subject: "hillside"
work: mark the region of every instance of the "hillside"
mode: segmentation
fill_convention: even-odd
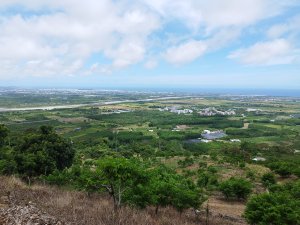
[[[1,198],[0,211],[0,224],[6,225],[29,224],[49,224],[53,225],[66,224],[74,224],[79,225],[83,224],[96,225],[127,225],[131,224],[152,225],[171,225],[176,224],[180,225],[189,224],[205,224],[205,211],[201,212],[196,216],[192,210],[187,210],[180,216],[177,211],[171,208],[165,208],[156,216],[152,207],[144,210],[137,210],[125,207],[114,213],[113,206],[107,196],[96,195],[88,196],[84,193],[74,191],[64,190],[59,188],[40,185],[27,186],[19,180],[13,177],[0,177],[0,194]],[[230,215],[231,211],[227,211],[227,215],[223,215],[219,213],[212,208],[209,218],[209,224],[213,225],[216,224],[245,224],[242,218],[235,215]],[[220,202],[218,206],[215,201],[215,207],[220,207]],[[226,207],[231,209],[235,210],[235,207]]]

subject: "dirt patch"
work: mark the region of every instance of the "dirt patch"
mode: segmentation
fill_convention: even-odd
[[[241,128],[244,129],[248,129],[249,128],[249,124],[251,123],[244,123],[243,127]]]
[[[191,127],[188,126],[186,125],[177,125],[176,128],[178,130],[185,130]]]
[[[239,217],[241,218],[243,213],[245,209],[245,204],[244,202],[236,201],[232,201],[224,200],[220,198],[214,197],[210,197],[212,198],[209,198],[208,204],[211,211],[222,214],[235,217]]]

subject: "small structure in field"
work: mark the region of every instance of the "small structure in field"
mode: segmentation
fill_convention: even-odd
[[[225,136],[226,136],[225,132],[221,130],[213,131],[208,130],[204,130],[201,135],[204,139],[211,140],[213,140],[221,138]]]
[[[202,139],[199,140],[203,143],[207,143],[212,142],[212,140]]]
[[[256,157],[251,160],[258,162],[259,161],[266,161],[266,158],[262,157]]]

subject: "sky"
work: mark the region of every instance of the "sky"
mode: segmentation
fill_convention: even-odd
[[[135,88],[213,88],[292,89],[300,90],[300,0],[129,0],[0,0],[0,86],[48,87]]]

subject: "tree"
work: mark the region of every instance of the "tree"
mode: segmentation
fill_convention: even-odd
[[[197,188],[195,184],[190,180],[181,175],[176,174],[176,172],[164,166],[160,166],[155,168],[147,168],[143,171],[146,173],[146,177],[145,182],[134,185],[126,191],[124,193],[124,201],[129,204],[143,208],[149,205],[155,206],[155,210],[156,214],[157,214],[160,207],[172,206],[176,209],[181,213],[184,209],[191,208],[198,209],[204,200],[204,199],[201,193]]]
[[[266,173],[262,176],[261,180],[264,186],[267,187],[272,186],[270,185],[276,184],[276,182],[275,177],[273,173]]]
[[[208,189],[218,186],[218,179],[216,174],[208,171],[201,171],[198,176],[197,185],[200,187]]]
[[[173,206],[175,208],[181,213],[184,209],[190,208],[194,208],[196,209],[203,203],[204,199],[201,194],[200,190],[197,189],[195,185],[191,180],[187,179],[181,175],[176,174],[176,172],[169,169],[163,166],[154,169],[150,172],[151,176],[151,179],[149,183],[153,197],[152,200],[153,200],[152,204],[156,206],[156,215],[158,212],[159,207]]]
[[[220,191],[224,194],[226,198],[230,198],[245,199],[248,197],[251,192],[252,188],[252,186],[250,182],[242,178],[237,178],[231,177],[231,178],[221,183],[219,187]]]
[[[204,201],[204,200],[203,196],[200,196],[200,193],[193,182],[189,180],[185,179],[183,179],[183,180],[173,187],[174,198],[172,199],[171,203],[174,208],[181,213],[186,209],[191,208],[198,209],[200,206]]]
[[[112,197],[115,209],[119,208],[123,202],[122,198],[125,194],[125,192],[130,190],[131,188],[147,182],[147,178],[146,174],[141,166],[133,159],[119,158],[105,157],[107,158],[100,159],[97,163],[97,167],[96,172],[98,176],[102,183],[101,187],[105,189],[109,194]]]
[[[0,125],[0,148],[4,146],[5,140],[8,135],[9,131],[7,127],[5,125],[1,124]]]
[[[0,148],[0,174],[10,175],[14,173],[15,173],[16,169],[17,166],[15,160],[14,162],[13,150],[12,148],[8,146],[3,146],[5,147]]]
[[[17,169],[18,173],[24,175],[28,178],[41,175],[47,175],[56,170],[61,170],[72,165],[73,160],[75,152],[70,143],[55,133],[51,127],[46,126],[42,126],[39,130],[28,134],[23,138],[21,144],[15,148],[15,160],[17,165]]]
[[[290,164],[286,162],[274,162],[276,163],[271,163],[269,166],[271,169],[272,170],[276,173],[283,177],[288,177],[292,174],[292,170],[293,166]]]
[[[249,224],[254,224],[267,225],[271,224],[276,225],[289,225],[300,224],[300,203],[299,198],[294,198],[287,194],[283,192],[281,193],[269,193],[271,194],[266,193],[254,196],[248,201],[244,215]]]

